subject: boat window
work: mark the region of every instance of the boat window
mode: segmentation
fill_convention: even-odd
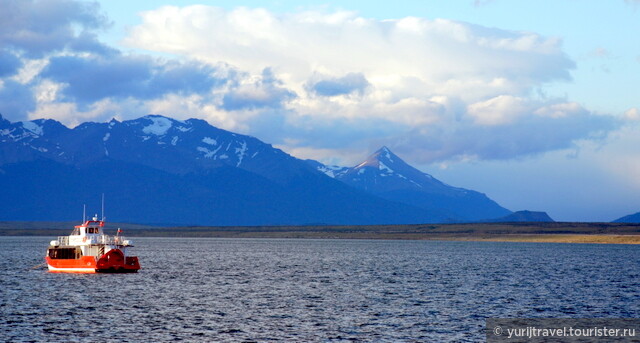
[[[49,257],[53,259],[77,259],[81,257],[82,253],[80,249],[74,248],[51,248],[48,252]]]

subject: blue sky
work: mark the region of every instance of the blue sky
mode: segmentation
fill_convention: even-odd
[[[640,1],[520,1],[492,0],[372,2],[368,1],[328,1],[322,2],[278,1],[3,1],[0,16],[0,114],[13,121],[52,117],[71,127],[88,120],[131,119],[153,112],[182,119],[200,117],[219,127],[257,137],[301,158],[313,158],[331,164],[353,165],[384,144],[412,164],[450,184],[481,191],[511,210],[545,210],[556,220],[608,221],[640,210]]]

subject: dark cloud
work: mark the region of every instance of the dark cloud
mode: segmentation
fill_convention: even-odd
[[[344,95],[354,93],[363,94],[365,90],[370,84],[362,73],[351,73],[339,78],[330,78],[315,82],[308,85],[311,90],[317,94],[323,96],[333,96]]]
[[[131,97],[143,100],[157,98],[169,93],[173,93],[185,95],[194,94],[207,94],[213,87],[224,83],[225,79],[217,79],[213,75],[216,69],[208,65],[195,62],[182,63],[175,61],[166,62],[146,56],[134,55],[128,56],[117,54],[108,58],[101,56],[84,57],[80,56],[65,56],[51,58],[48,66],[42,71],[41,76],[62,83],[66,84],[63,93],[66,97],[77,102],[83,106],[106,98],[127,98]]]
[[[68,44],[68,48],[73,51],[86,52],[92,52],[92,53],[107,57],[115,56],[119,54],[118,50],[110,47],[99,42],[97,37],[94,33],[86,32],[82,32],[77,38],[73,40]]]
[[[23,64],[21,60],[16,56],[12,53],[7,51],[0,51],[0,78],[10,76],[15,74]]]
[[[373,139],[380,139],[384,142],[386,138],[391,137],[404,128],[401,124],[395,123],[379,118],[356,119],[338,118],[328,121],[308,116],[298,116],[295,112],[283,113],[283,109],[273,111],[261,111],[260,115],[253,119],[249,133],[269,143],[279,145],[290,145],[292,141],[296,142],[294,148],[347,149],[365,145]]]
[[[427,163],[468,158],[476,158],[482,160],[509,160],[540,154],[550,151],[574,148],[577,141],[582,140],[602,140],[611,132],[620,127],[623,123],[615,117],[595,114],[583,108],[578,108],[564,115],[556,117],[543,116],[534,114],[525,115],[520,119],[509,124],[484,126],[465,121],[458,122],[457,125],[448,125],[440,126],[436,125],[414,128],[394,138],[391,144],[397,147],[399,151],[405,151],[413,155],[414,160]]]
[[[281,108],[284,102],[288,101],[296,97],[296,94],[282,86],[282,82],[276,78],[270,68],[265,68],[262,73],[260,79],[255,82],[248,84],[241,84],[234,88],[224,95],[223,100],[222,108],[229,111],[247,109],[276,108]]]
[[[0,0],[0,78],[14,75],[23,65],[22,59],[39,58],[49,59],[46,67],[25,85],[6,81],[2,89],[3,112],[23,117],[35,108],[33,90],[40,81],[49,80],[62,85],[54,102],[74,102],[80,111],[86,111],[97,102],[104,99],[112,99],[121,103],[141,103],[146,100],[158,99],[168,94],[183,96],[197,94],[204,97],[203,103],[210,103],[214,100],[212,90],[224,86],[228,92],[222,96],[222,107],[228,110],[251,109],[281,109],[284,102],[295,97],[294,93],[283,86],[268,67],[255,82],[249,81],[250,75],[236,72],[233,68],[216,67],[195,61],[164,60],[144,55],[126,55],[115,49],[99,42],[97,32],[109,26],[107,18],[101,14],[98,3],[63,0],[40,1],[36,0],[16,1]],[[66,54],[56,56],[52,53],[61,51]]]
[[[20,1],[6,0],[0,0],[0,48],[8,48],[22,51],[29,57],[39,58],[49,52],[70,48],[76,51],[101,52],[110,49],[97,41],[95,37],[87,32],[107,27],[109,23],[106,17],[100,13],[98,3],[66,0],[24,0]]]
[[[0,111],[6,119],[13,121],[28,120],[28,112],[35,110],[35,100],[32,91],[27,86],[11,80],[4,80],[3,85],[0,89]]]
[[[194,61],[180,62],[173,60],[158,66],[154,69],[155,73],[151,85],[151,94],[161,94],[168,91],[179,94],[185,94],[204,93],[208,92],[212,89],[223,85],[228,82],[235,83],[236,73],[232,70],[226,72],[224,76],[213,76],[218,70],[212,66]]]
[[[34,0],[16,1],[0,0],[0,112],[12,120],[23,120],[37,108],[33,90],[46,92],[37,114],[52,115],[56,103],[72,103],[67,117],[90,111],[93,118],[111,117],[114,108],[129,115],[146,111],[151,105],[145,101],[160,99],[169,94],[181,96],[200,95],[198,100],[176,98],[167,108],[180,108],[180,100],[188,111],[207,113],[206,108],[215,105],[248,127],[250,132],[270,142],[307,148],[339,150],[372,144],[394,146],[416,161],[429,162],[462,159],[468,157],[487,160],[508,160],[571,147],[580,139],[600,139],[620,125],[613,117],[596,115],[578,105],[563,103],[538,103],[528,98],[519,98],[541,83],[571,79],[569,72],[576,65],[562,52],[560,41],[528,33],[501,30],[452,21],[407,18],[392,24],[402,36],[375,36],[388,30],[366,30],[382,46],[371,53],[354,41],[314,40],[319,56],[338,47],[358,55],[364,53],[372,58],[345,60],[327,73],[340,77],[300,74],[288,69],[289,62],[306,58],[310,52],[274,50],[275,45],[258,40],[251,44],[256,59],[251,66],[240,65],[238,69],[192,61],[166,60],[143,55],[126,55],[99,42],[97,33],[109,25],[96,3],[61,0],[38,1]],[[390,84],[388,96],[380,97],[365,75],[348,70],[382,70],[393,79],[398,76],[397,90]],[[23,61],[34,57],[49,61],[34,78],[21,77],[25,85],[10,79],[23,65]],[[193,39],[198,45],[185,47],[182,51],[197,51],[200,45],[215,46],[216,51],[205,51],[213,57],[225,45],[209,43],[229,36],[216,37],[210,29]],[[269,65],[292,76],[289,80],[310,80],[305,84],[285,84],[267,67],[257,76],[243,70],[254,70],[255,65]],[[314,98],[309,108],[297,102],[284,106],[298,95],[290,89],[305,86],[305,95]],[[477,100],[431,102],[431,94],[456,99],[470,91],[479,93],[468,97]],[[359,95],[353,107],[344,107],[329,97]],[[331,65],[333,53],[318,58],[320,65]],[[102,99],[112,99],[114,104],[98,110]],[[258,114],[244,117],[233,111],[251,110]],[[406,27],[422,28],[419,34],[406,34]],[[222,54],[219,60],[236,65],[232,53],[228,59]],[[163,42],[161,29],[153,42]],[[431,89],[428,83],[449,85]],[[380,22],[375,24],[385,28],[391,23]],[[324,29],[311,24],[309,33],[317,29]],[[263,60],[269,56],[277,57],[275,61]],[[243,45],[241,58],[247,57]],[[56,84],[49,89],[48,79]]]

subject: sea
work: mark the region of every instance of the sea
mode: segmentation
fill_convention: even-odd
[[[41,266],[50,237],[0,237],[0,342],[393,342],[485,342],[485,319],[490,318],[640,318],[640,246],[630,245],[366,240],[169,238],[133,238],[135,246],[130,252],[139,257],[142,269],[136,274],[51,274]]]

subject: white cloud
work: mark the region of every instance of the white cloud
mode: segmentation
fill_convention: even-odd
[[[500,125],[509,124],[517,120],[520,115],[528,111],[525,100],[521,98],[508,95],[501,95],[490,99],[469,105],[468,114],[473,117],[476,123],[482,125]]]
[[[107,120],[114,116],[126,119],[154,112],[179,118],[200,117],[219,127],[252,135],[305,157],[341,156],[348,164],[354,156],[386,144],[421,162],[497,159],[510,159],[573,147],[575,140],[599,138],[619,124],[614,118],[594,114],[580,105],[565,99],[541,99],[530,95],[547,83],[569,80],[574,63],[563,53],[561,40],[528,32],[515,32],[449,20],[409,17],[386,20],[364,18],[353,12],[305,11],[278,15],[263,9],[239,8],[230,11],[208,6],[166,7],[142,13],[143,23],[132,29],[125,42],[132,47],[163,53],[164,59],[141,54],[125,54],[112,48],[79,50],[60,43],[50,54],[36,54],[38,59],[24,60],[21,69],[12,80],[1,80],[0,98],[9,100],[0,109],[19,110],[20,116],[55,118],[70,126],[85,120]],[[166,59],[167,53],[179,55],[177,59]],[[81,41],[98,43],[90,37]]]
[[[263,9],[239,8],[229,11],[211,6],[165,7],[142,13],[143,23],[131,29],[125,41],[128,46],[159,52],[171,53],[215,64],[224,63],[252,76],[224,95],[230,102],[218,106],[213,123],[227,123],[263,139],[269,137],[289,151],[321,151],[324,156],[327,150],[368,149],[376,142],[408,149],[414,144],[414,153],[422,156],[420,160],[458,160],[464,157],[507,159],[571,146],[573,140],[591,136],[593,132],[611,127],[598,128],[592,123],[607,121],[568,101],[531,99],[532,90],[549,82],[570,80],[569,71],[575,66],[562,50],[562,42],[554,37],[544,37],[534,33],[502,30],[449,20],[408,17],[390,20],[365,19],[353,12],[331,12],[307,11],[277,15]],[[277,88],[247,80],[264,77],[264,69],[272,72]],[[252,124],[262,115],[260,107],[264,107],[265,118],[273,119],[271,126],[264,119],[260,125]],[[532,127],[551,139],[533,138]],[[549,132],[558,126],[572,124],[570,129],[562,128],[556,133]],[[273,137],[274,128],[281,134]]]
[[[521,90],[539,82],[569,78],[568,70],[574,65],[561,51],[561,42],[554,38],[545,38],[533,33],[499,30],[443,19],[430,20],[412,17],[393,20],[377,20],[360,17],[351,12],[320,13],[310,12],[276,15],[263,9],[240,8],[230,11],[204,6],[192,6],[181,8],[169,6],[143,13],[143,24],[133,28],[125,42],[132,47],[180,54],[214,62],[225,61],[241,69],[257,74],[265,68],[274,68],[282,79],[299,94],[301,85],[316,72],[340,77],[349,73],[361,73],[378,88],[396,87],[398,81],[408,78],[421,80],[429,92],[438,94],[456,92],[466,85],[473,87],[484,86],[483,96],[490,95],[497,86],[495,79],[518,81]],[[459,87],[453,89],[447,82],[456,81]]]
[[[134,99],[122,99],[118,101],[114,101],[110,99],[104,99],[93,103],[89,106],[85,106],[79,107],[75,102],[51,101],[43,101],[39,102],[34,110],[29,113],[29,119],[50,118],[58,121],[70,127],[74,127],[87,121],[105,122],[113,118],[120,120],[131,118],[129,113],[150,113],[149,108],[145,105]]]

